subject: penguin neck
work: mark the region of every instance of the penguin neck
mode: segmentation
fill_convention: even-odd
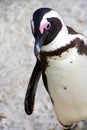
[[[68,30],[66,26],[65,25],[64,23],[63,26],[61,30],[58,34],[56,38],[55,38],[53,42],[57,43],[57,48],[55,49],[58,49],[66,45],[68,41]]]

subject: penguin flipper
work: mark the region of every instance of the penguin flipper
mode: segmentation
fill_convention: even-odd
[[[32,114],[34,105],[35,95],[38,83],[39,80],[42,72],[41,68],[41,64],[38,59],[37,60],[36,64],[34,68],[31,76],[30,79],[27,90],[25,97],[24,105],[25,107],[25,111],[28,115]]]

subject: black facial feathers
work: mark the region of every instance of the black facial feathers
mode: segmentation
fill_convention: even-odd
[[[37,10],[36,10],[33,15],[33,19],[35,28],[35,32],[34,37],[37,37],[37,34],[40,34],[39,30],[40,22],[45,14],[52,10],[53,9],[47,8],[41,8]]]
[[[47,20],[51,23],[51,27],[48,34],[47,38],[45,40],[44,45],[45,45],[53,41],[57,35],[60,31],[62,27],[62,23],[61,22],[58,18],[53,17],[51,18],[47,18]]]

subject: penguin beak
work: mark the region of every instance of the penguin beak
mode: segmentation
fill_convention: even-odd
[[[40,54],[41,48],[44,44],[45,38],[46,40],[47,33],[43,34],[40,38],[38,36],[35,40],[34,53],[36,57]]]

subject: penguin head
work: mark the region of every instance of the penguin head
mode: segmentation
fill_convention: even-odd
[[[31,26],[32,32],[34,36],[35,40],[35,44],[34,49],[35,56],[38,56],[42,48],[49,46],[47,45],[51,45],[51,47],[52,49],[52,46],[56,46],[54,45],[52,45],[52,41],[54,41],[57,36],[57,41],[59,38],[59,42],[61,38],[61,33],[64,34],[66,34],[67,30],[65,25],[61,17],[55,10],[48,8],[41,8],[37,10],[34,13],[32,18],[30,22],[31,22]]]

